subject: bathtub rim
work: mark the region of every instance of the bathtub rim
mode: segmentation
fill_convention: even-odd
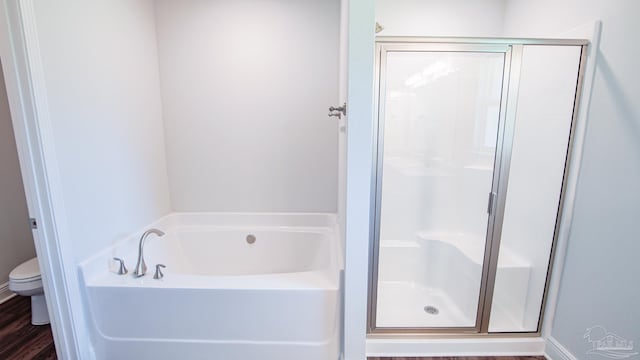
[[[321,276],[326,278],[326,284],[310,289],[340,289],[340,274],[344,269],[343,255],[341,251],[337,213],[297,213],[277,212],[273,213],[253,212],[170,212],[134,232],[118,237],[108,246],[79,262],[77,269],[82,287],[95,286],[96,280],[103,280],[111,275],[121,280],[134,280],[130,274],[123,276],[115,275],[116,269],[112,257],[127,254],[127,250],[137,249],[137,242],[141,234],[146,230],[153,227],[164,228],[171,227],[175,229],[190,226],[199,226],[185,224],[185,220],[204,219],[219,221],[202,226],[210,228],[237,229],[243,226],[252,229],[271,229],[280,231],[326,233],[329,243],[329,266],[325,269],[299,272],[241,275],[218,275],[212,276],[185,274],[172,274],[165,282],[153,280],[149,274],[143,279],[151,283],[148,287],[167,287],[166,284],[173,276],[191,280],[199,277],[222,280],[230,289],[238,289],[228,284],[233,280],[244,282],[251,280],[258,284],[273,277],[285,278],[288,274],[295,275],[296,280],[307,280]],[[269,289],[305,289],[299,282],[298,287],[286,286],[282,283]],[[109,281],[104,286],[141,286],[133,284],[120,284],[116,281]],[[258,225],[253,220],[258,219],[266,222]],[[304,220],[312,222],[312,225],[305,225]],[[230,219],[235,220],[232,225],[227,224]],[[131,268],[133,264],[132,260],[128,260]],[[287,220],[284,226],[281,220]]]

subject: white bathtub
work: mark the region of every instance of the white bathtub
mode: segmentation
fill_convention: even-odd
[[[338,358],[339,287],[340,257],[335,218],[331,215],[301,214],[230,214],[174,213],[149,226],[166,231],[165,237],[149,236],[145,246],[145,258],[149,269],[145,277],[135,279],[131,274],[135,266],[139,233],[133,235],[81,264],[81,272],[86,291],[85,296],[91,321],[93,347],[97,359],[276,359],[280,360],[293,359],[325,360]],[[115,265],[110,259],[115,256],[124,258],[130,271],[129,275],[117,276]],[[166,265],[162,281],[152,278],[157,263]],[[256,242],[250,245],[246,239],[249,234],[255,236]]]

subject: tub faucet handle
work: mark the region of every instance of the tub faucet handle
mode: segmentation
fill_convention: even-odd
[[[164,275],[161,269],[167,267],[163,264],[157,264],[156,267],[155,273],[153,278],[158,280],[163,278],[164,276]]]
[[[117,273],[119,275],[124,275],[128,273],[128,271],[125,265],[124,260],[120,258],[115,257],[112,259],[119,262],[119,269]]]

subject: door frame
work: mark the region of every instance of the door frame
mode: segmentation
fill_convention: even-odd
[[[0,53],[21,170],[29,215],[38,224],[32,231],[46,299],[57,356],[61,359],[90,359],[90,347],[78,325],[84,322],[84,314],[80,302],[77,271],[70,255],[71,244],[67,241],[68,229],[64,210],[63,197],[54,146],[53,135],[46,93],[44,70],[42,66],[36,23],[34,0],[1,0],[0,9]]]

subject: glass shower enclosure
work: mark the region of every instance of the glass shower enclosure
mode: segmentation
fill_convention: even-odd
[[[526,286],[531,278],[531,261],[517,251],[501,250],[500,241],[505,212],[510,169],[514,145],[518,98],[521,87],[525,46],[505,42],[483,43],[479,41],[459,42],[440,42],[389,39],[377,42],[377,127],[375,184],[370,279],[369,332],[467,332],[471,333],[537,331],[538,323],[525,329],[518,319],[512,319],[512,309],[522,305],[508,303],[543,297],[544,289],[532,289]],[[571,101],[568,123],[565,133],[560,133],[556,158],[561,157],[563,175],[574,109]],[[497,286],[507,296],[492,304],[497,278],[507,279]],[[575,72],[569,71],[566,82],[576,84],[578,65],[574,64]],[[541,253],[549,261],[553,239]],[[573,46],[579,65],[582,46]],[[549,200],[557,205],[560,195]],[[562,189],[562,181],[551,185]],[[493,329],[488,329],[493,314]],[[569,57],[575,61],[574,51]]]

